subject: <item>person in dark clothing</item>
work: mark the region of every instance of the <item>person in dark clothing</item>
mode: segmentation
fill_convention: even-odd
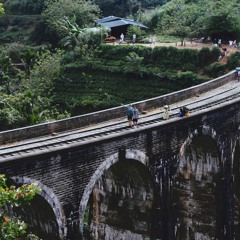
[[[185,107],[182,107],[180,108],[178,116],[181,117],[185,116],[189,116],[190,112],[189,114],[189,109],[188,108],[184,106]]]
[[[137,106],[133,106],[133,124],[136,128],[137,126],[137,125],[139,117],[139,112],[137,108],[135,107]]]
[[[129,128],[130,127],[134,126],[133,125],[133,109],[132,105],[128,105],[130,106],[127,106],[127,116]]]
[[[182,106],[179,110],[178,116],[181,117],[185,116],[184,115],[184,112]]]

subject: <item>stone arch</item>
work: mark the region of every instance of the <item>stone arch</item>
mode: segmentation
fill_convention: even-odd
[[[221,142],[219,142],[220,137],[214,129],[209,126],[204,125],[199,128],[191,132],[180,148],[179,157],[179,162],[172,186],[172,195],[173,205],[177,206],[173,211],[173,224],[176,230],[175,235],[176,238],[185,239],[193,239],[204,238],[208,239],[217,238],[222,239],[222,226],[224,222],[224,217],[222,213],[222,208],[224,200],[223,193],[224,192],[223,185],[224,178],[223,177],[222,150]]]
[[[84,215],[89,198],[90,195],[94,188],[94,186],[96,182],[106,170],[119,161],[119,153],[115,153],[108,157],[97,169],[91,178],[89,182],[84,191],[82,198],[80,202],[79,213],[79,222],[80,232],[83,233],[83,225]],[[145,165],[147,166],[148,164],[148,158],[144,152],[134,149],[126,149],[126,156],[125,154],[126,159],[133,159],[140,162]]]
[[[204,125],[199,129],[196,129],[191,133],[189,135],[182,145],[179,152],[179,158],[180,160],[183,156],[186,150],[186,149],[190,144],[193,140],[194,137],[202,135],[207,135],[209,136],[217,142],[217,135],[216,131],[212,128],[208,126]]]
[[[51,207],[55,215],[56,220],[58,224],[58,231],[60,239],[65,239],[66,235],[67,235],[66,220],[64,212],[61,206],[61,204],[57,197],[54,193],[52,189],[46,186],[39,181],[37,180],[25,177],[17,177],[12,177],[12,179],[17,183],[21,184],[25,184],[29,185],[33,183],[39,188],[41,189],[41,192],[37,195],[39,195],[45,199]]]

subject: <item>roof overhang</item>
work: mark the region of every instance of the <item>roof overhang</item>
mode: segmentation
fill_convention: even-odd
[[[137,22],[134,21],[130,19],[127,19],[111,16],[105,18],[96,20],[95,22],[107,27],[111,28],[123,26],[130,25],[136,26],[138,27],[147,29],[148,27],[141,23]]]

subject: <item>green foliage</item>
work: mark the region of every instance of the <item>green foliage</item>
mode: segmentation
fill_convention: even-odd
[[[147,12],[143,14],[143,18],[144,22],[149,28],[153,30],[157,29],[158,24],[160,23],[162,18],[163,18],[164,13],[165,13],[163,8],[161,7],[156,7],[153,11]],[[157,33],[161,34],[164,33],[160,30],[162,29],[158,29]]]
[[[56,35],[61,38],[65,36],[64,31],[59,23],[59,20],[63,18],[64,16],[69,18],[70,19],[75,16],[76,16],[76,22],[80,28],[88,27],[90,23],[91,23],[96,19],[97,19],[99,14],[99,10],[98,6],[94,4],[90,1],[82,0],[68,0],[70,1],[60,0],[57,1],[53,0],[45,0],[45,7],[43,12],[42,15],[49,30],[50,31],[51,31]]]
[[[54,98],[53,91],[54,80],[60,76],[60,63],[62,56],[62,52],[58,50],[54,53],[47,51],[43,51],[42,53],[36,52],[29,48],[18,51],[17,45],[12,45],[6,50],[2,52],[3,54],[0,58],[0,64],[1,68],[0,75],[0,100],[0,130],[5,130],[43,122],[54,119],[61,119],[70,115],[64,111],[60,112],[57,106],[52,104],[52,99]],[[24,63],[27,74],[15,73],[13,68],[11,58],[6,54],[9,54],[16,58],[20,58]],[[33,68],[32,66],[33,61],[36,61]]]
[[[124,60],[125,58],[129,53],[130,52],[134,52],[141,57],[143,57],[143,64],[147,63],[147,62],[151,56],[152,52],[152,48],[148,47],[133,45],[124,46],[120,45],[115,46],[109,45],[101,45],[98,52],[97,57],[105,59],[109,61],[114,60]]]
[[[141,3],[143,7],[156,7],[160,5],[161,6],[167,3],[169,0],[142,0]]]
[[[34,15],[14,15],[8,16],[10,15],[0,16],[0,41],[1,43],[5,43],[20,42],[25,44],[29,44],[29,39],[30,35],[33,30],[35,23],[39,21],[40,16]]]
[[[124,46],[119,45],[115,46],[109,45],[102,45],[97,54],[96,52],[94,56],[105,60],[104,62],[100,61],[107,69],[107,65],[111,66],[117,61],[121,61],[121,65],[127,64],[126,57],[129,53],[134,52],[137,56],[142,57],[142,64],[141,69],[145,68],[149,66],[161,69],[161,71],[165,71],[165,69],[172,70],[180,70],[195,71],[217,60],[221,52],[219,48],[214,48],[211,50],[208,48],[204,48],[200,50],[192,49],[180,49],[173,47],[155,47],[153,48],[134,45]],[[92,61],[93,66],[95,61]]]
[[[206,0],[202,1],[202,7],[204,10],[204,14],[201,19],[202,19],[202,23],[204,26],[204,30],[205,36],[210,36],[213,38],[223,38],[227,39],[231,38],[235,39],[239,37],[240,27],[240,18],[239,14],[240,6],[239,1],[235,0],[229,0],[226,5],[226,1],[222,0],[214,1],[209,1]]]
[[[141,28],[131,25],[133,26],[130,26],[128,27],[126,37],[132,40],[133,33],[134,35],[135,33],[137,38],[136,40],[137,42],[141,41],[141,38],[145,35],[144,31],[141,30]]]
[[[0,109],[0,122],[1,124],[0,129],[1,131],[10,129],[14,128],[18,126],[25,126],[26,122],[24,118],[19,113],[16,109],[7,107]]]
[[[183,72],[176,75],[176,82],[177,80],[178,84],[180,84],[182,88],[185,88],[199,84],[203,82],[203,78],[202,80],[197,74],[190,71],[185,71],[187,72]]]
[[[77,23],[76,22],[76,16],[75,16],[70,20],[66,17],[62,19],[59,21],[62,25],[62,27],[66,30],[67,36],[62,39],[62,42],[63,46],[72,49],[77,46],[83,49],[84,45],[87,45],[88,49],[92,47],[97,47],[108,34],[108,29],[104,27],[94,28],[89,28],[81,29]]]
[[[3,49],[0,53],[0,93],[8,93],[8,94],[12,93],[16,90],[21,78],[20,74],[18,74],[18,70],[13,66],[13,60],[11,59],[17,59],[19,55],[19,49],[14,49],[16,48],[12,46],[15,44],[10,44],[8,47]]]
[[[0,129],[1,131],[18,127],[22,127],[28,124],[27,119],[27,117],[30,113],[31,105],[31,101],[22,94],[18,93],[19,94],[12,95],[2,94],[0,97]]]
[[[188,63],[184,65],[182,69],[183,72],[190,72],[188,71],[192,72],[197,73],[197,69],[198,70],[196,65],[195,65],[191,63]]]
[[[76,22],[76,16],[73,16],[71,20],[68,19],[68,17],[65,17],[59,20],[59,21],[62,25],[62,26],[66,31],[66,32],[68,35],[62,39],[63,46],[65,47],[69,47],[74,48],[80,42],[81,45],[82,43],[81,39],[82,40],[84,35],[83,32],[83,31]]]
[[[213,47],[211,51],[209,48],[203,48],[199,50],[198,55],[198,66],[201,68],[210,64],[218,60],[218,58],[221,54],[221,52],[219,48],[218,47],[214,47],[214,49]]]
[[[136,14],[140,11],[141,5],[141,1],[135,0],[127,1],[109,0],[95,0],[94,2],[99,6],[102,11],[104,16],[112,16],[112,15],[121,17],[132,16],[136,16]]]
[[[124,72],[136,72],[141,70],[141,64],[144,58],[143,57],[139,57],[135,52],[130,52],[126,57],[126,59],[124,68]]]
[[[7,16],[3,16],[3,14],[0,18],[0,28],[2,32],[6,30],[9,24],[9,18],[8,20]]]
[[[225,74],[226,70],[226,66],[220,63],[215,63],[211,64],[211,65],[204,68],[204,73],[213,78],[220,76]]]
[[[197,38],[205,36],[205,37],[218,38],[229,40],[239,39],[240,25],[240,15],[239,17],[240,3],[236,0],[231,0],[227,2],[224,0],[215,1],[215,0],[190,1],[184,0],[178,0],[174,1],[170,1],[162,7],[158,7],[145,17],[146,24],[152,29],[159,33],[166,33],[177,36],[181,39],[182,43],[185,38]]]
[[[60,70],[60,63],[62,56],[62,51],[60,50],[56,50],[55,53],[51,53],[51,52],[47,50],[39,54],[38,59],[35,64],[29,76],[23,83],[25,88],[26,88],[30,91],[32,95],[47,97],[51,96],[52,92],[52,83],[53,81],[57,76]]]
[[[28,48],[24,49],[24,50],[20,52],[20,56],[21,60],[24,64],[24,67],[27,74],[30,74],[30,70],[33,66],[35,60],[37,56],[36,51],[35,51],[31,48]]]
[[[17,239],[21,240],[26,239],[27,235],[27,225],[20,219],[15,216],[10,216],[8,209],[18,208],[25,204],[29,204],[30,202],[41,190],[33,184],[29,185],[23,185],[17,188],[16,186],[7,186],[7,180],[6,175],[0,174],[0,212],[0,239],[8,240]],[[39,239],[36,237],[35,235],[35,239]]]
[[[227,62],[226,66],[228,70],[232,70],[235,69],[235,68],[240,66],[240,54],[239,52],[235,52],[237,53],[232,54],[227,58]]]
[[[180,36],[182,43],[185,38],[191,38],[201,36],[212,19],[216,26],[215,16],[223,16],[226,12],[230,17],[225,21],[231,24],[235,17],[235,10],[231,14],[223,8],[222,1],[187,1],[182,0],[168,1],[149,0],[141,1],[146,6],[169,3],[163,7],[148,11],[154,13],[143,16],[139,7],[139,1],[99,1],[73,0],[69,1],[59,0],[46,0],[42,18],[38,22],[35,29],[30,38],[38,43],[49,42],[54,46],[60,46],[60,39],[66,51],[63,57],[63,52],[42,50],[38,53],[32,48],[26,48],[24,44],[16,43],[11,44],[0,52],[0,129],[6,129],[39,123],[54,119],[59,119],[70,115],[65,110],[75,114],[98,110],[118,105],[123,102],[140,100],[186,87],[205,81],[196,75],[203,68],[217,60],[220,54],[219,48],[197,50],[187,49],[179,49],[172,47],[147,47],[135,45],[100,45],[106,34],[105,29],[100,29],[100,32],[94,32],[87,29],[99,15],[99,9],[96,3],[108,6],[117,5],[118,11],[117,17],[129,12],[128,16],[137,19],[144,19],[152,31],[150,35],[158,35],[158,41],[171,42],[176,41]],[[12,16],[7,19],[3,16],[0,20],[0,29],[12,29],[0,34],[0,40],[11,41],[15,39],[27,41],[25,32],[19,30],[20,25],[22,30],[31,23],[22,16]],[[8,10],[18,12],[23,6],[27,7],[22,11],[33,8],[33,0],[7,0]],[[127,29],[127,38],[131,39],[134,32],[137,36],[137,41],[148,41],[149,37],[137,27],[132,26]],[[224,71],[224,67],[218,64],[214,64],[204,70],[213,77]],[[14,65],[20,62],[24,63],[26,74]],[[235,28],[230,24],[224,25],[236,30],[239,25],[237,21]],[[162,32],[172,34],[163,40]],[[229,59],[228,65],[234,65],[233,60]],[[235,58],[235,64],[239,65],[239,61]]]
[[[197,57],[198,51],[193,49],[178,49],[174,47],[155,47],[153,50],[152,57],[151,55],[152,62],[156,65],[163,65],[161,66],[166,67],[169,69],[181,69],[183,65],[191,63],[192,64],[196,66],[197,66]]]
[[[15,14],[13,15],[20,14],[40,14],[43,8],[44,1],[40,0],[9,0],[5,2],[5,7],[8,14]]]
[[[160,20],[158,23],[158,31],[172,35],[178,36],[179,37],[182,44],[183,46],[183,42],[186,37],[188,37],[192,36],[192,34],[196,26],[195,25],[198,13],[198,9],[196,5],[194,4],[187,4],[186,5],[185,0],[177,0],[175,1],[171,1],[167,4],[164,7],[164,12],[163,12]]]
[[[175,37],[176,36],[166,35],[159,35],[161,36],[157,36],[157,42],[168,43],[174,43],[178,42],[179,38]]]
[[[64,65],[65,79],[67,80],[56,81],[56,101],[65,109],[72,113],[73,115],[87,113],[93,111],[104,109],[108,107],[118,106],[122,103],[132,102],[157,96],[181,89],[185,87],[193,86],[195,84],[202,83],[205,79],[198,77],[196,74],[189,72],[178,74],[171,72],[164,72],[160,69],[151,65],[152,66],[141,66],[138,71],[133,71],[134,66],[131,62],[133,58],[138,60],[139,56],[134,54],[129,54],[125,57],[125,61],[116,60],[106,61],[102,59],[92,61],[90,65],[83,64],[82,61]]]

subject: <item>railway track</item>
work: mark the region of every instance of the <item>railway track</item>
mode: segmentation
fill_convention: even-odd
[[[78,144],[82,142],[89,141],[94,141],[99,138],[108,136],[112,134],[123,133],[133,129],[126,127],[126,118],[122,118],[112,122],[101,123],[87,128],[80,129],[73,131],[62,133],[53,136],[51,135],[32,139],[5,145],[0,146],[0,163],[13,160],[24,157],[29,157],[35,155],[46,153],[51,151],[55,151],[59,149],[67,148],[73,144]],[[187,106],[190,110],[191,113],[195,112],[215,106],[236,99],[240,98],[239,87],[235,85],[235,87],[209,96],[188,102]],[[139,122],[138,126],[139,128],[156,123],[167,121],[162,119],[162,112],[159,112],[146,115],[142,115]],[[170,119],[177,118],[179,107],[173,107],[170,115]]]

